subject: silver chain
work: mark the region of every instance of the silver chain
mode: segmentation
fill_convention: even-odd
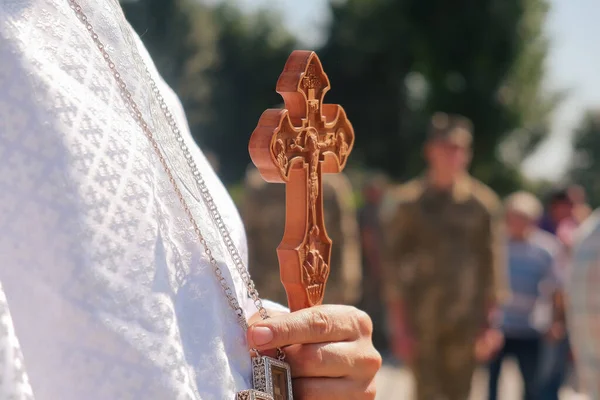
[[[122,97],[131,108],[137,121],[154,150],[196,234],[200,241],[231,308],[235,311],[239,325],[246,331],[248,327],[244,312],[237,299],[234,292],[229,286],[194,216],[178,185],[176,180],[154,136],[115,65],[81,7],[75,0],[68,0],[79,20],[83,23],[106,62],[121,92]],[[269,316],[260,299],[259,294],[235,245],[203,177],[198,168],[174,118],[149,71],[146,65],[146,72],[153,92],[183,154],[199,189],[203,200],[210,213],[212,220],[217,227],[239,274],[262,319],[267,319]],[[282,360],[285,354],[278,348],[278,357]]]

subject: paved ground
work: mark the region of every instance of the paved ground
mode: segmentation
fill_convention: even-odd
[[[405,369],[385,366],[380,373],[378,377],[378,395],[377,400],[412,400],[412,378],[409,372]],[[522,388],[522,382],[519,376],[515,364],[509,361],[503,366],[500,381],[500,393],[499,400],[517,400],[521,398]],[[485,371],[478,371],[474,378],[473,385],[473,391],[470,400],[487,400],[487,375]],[[574,394],[570,389],[565,389],[561,395],[561,400],[584,400],[586,399]]]

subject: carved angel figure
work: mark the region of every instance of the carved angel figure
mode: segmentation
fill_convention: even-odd
[[[289,163],[289,162],[288,158],[286,154],[286,147],[283,140],[279,138],[276,142],[275,149],[276,156],[277,158],[277,162],[282,171],[286,172],[288,167]]]

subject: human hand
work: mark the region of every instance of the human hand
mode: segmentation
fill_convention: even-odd
[[[565,325],[561,322],[553,322],[547,334],[547,338],[552,342],[556,342],[562,340],[566,335],[566,330]]]
[[[286,314],[275,315],[271,318],[257,322],[250,327],[247,334],[249,346],[262,352],[285,346],[286,362],[290,363],[293,380],[294,398],[300,400],[326,400],[375,399],[375,387],[374,378],[381,365],[381,357],[372,344],[372,323],[367,314],[353,307],[332,305],[322,305]]]
[[[500,350],[504,344],[504,336],[500,330],[490,328],[485,330],[481,336],[476,339],[475,346],[475,357],[477,361],[482,362],[487,362],[494,358]]]

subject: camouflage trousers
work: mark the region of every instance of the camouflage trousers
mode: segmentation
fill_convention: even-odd
[[[435,332],[429,332],[421,336],[416,336],[417,341],[414,358],[411,363],[411,367],[416,383],[416,400],[467,400],[470,394],[472,379],[476,366],[474,347],[475,337],[470,332],[460,331],[456,332],[440,332],[436,336]]]

